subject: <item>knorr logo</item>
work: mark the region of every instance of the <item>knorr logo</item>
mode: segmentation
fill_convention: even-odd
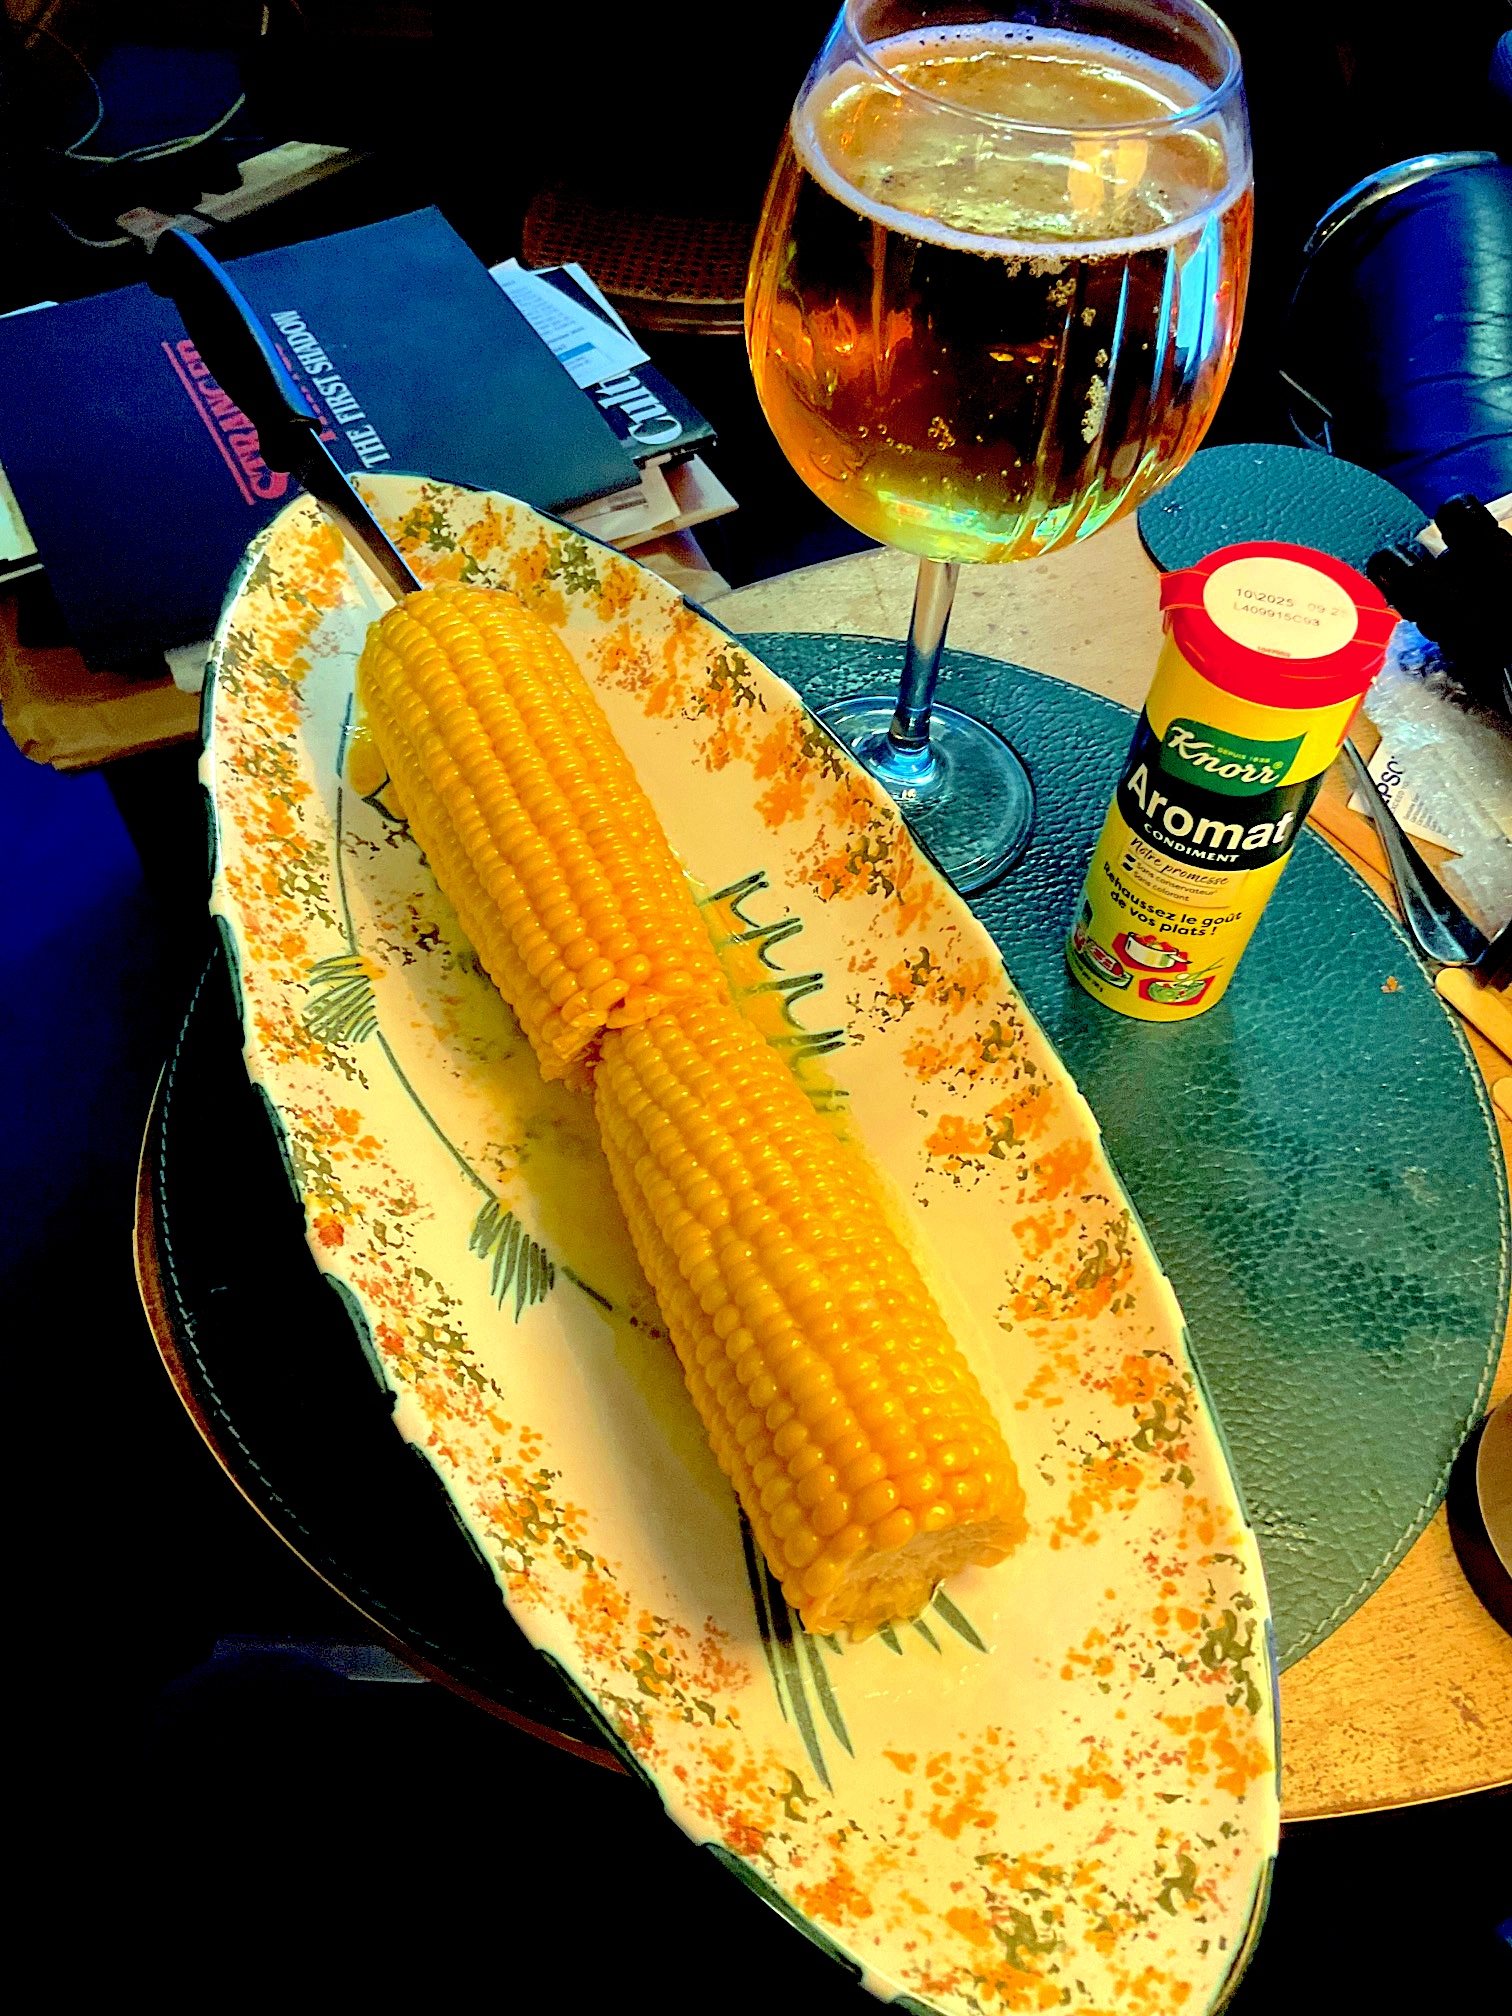
[[[1211,791],[1227,795],[1251,795],[1271,790],[1282,782],[1304,739],[1301,735],[1282,741],[1255,741],[1193,721],[1178,719],[1168,726],[1163,741],[1159,767],[1169,778],[1190,780]]]

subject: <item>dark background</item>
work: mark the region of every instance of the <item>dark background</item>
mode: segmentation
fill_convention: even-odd
[[[148,1981],[168,2002],[409,1992],[631,2007],[861,2007],[836,1974],[646,1812],[631,1785],[525,1739],[434,1686],[358,1685],[297,1654],[214,1656],[221,1639],[360,1640],[368,1628],[292,1556],[223,1480],[161,1374],[135,1298],[128,1243],[135,1155],[153,1084],[204,950],[202,860],[191,752],[174,750],[78,778],[33,768],[0,740],[0,1058],[0,1328],[11,1368],[17,1767],[42,1787],[20,1839],[57,1981]],[[187,208],[255,138],[324,140],[370,150],[362,165],[209,239],[224,258],[435,202],[488,263],[518,251],[521,218],[536,189],[559,180],[705,215],[752,215],[789,101],[833,13],[809,0],[743,12],[686,0],[646,7],[383,7],[274,0],[263,37],[260,6],[77,6],[6,0],[9,34],[0,44],[0,309],[122,285],[138,277],[139,247],[102,245],[128,202]],[[1276,334],[1307,232],[1326,205],[1371,169],[1422,151],[1496,145],[1485,68],[1509,14],[1499,0],[1459,0],[1400,19],[1366,0],[1232,1],[1225,11],[1246,57],[1257,164],[1256,267],[1238,369],[1210,440],[1290,439],[1275,380]],[[1494,1928],[1512,1913],[1512,1814],[1484,1799],[1288,1830],[1268,1933],[1235,2005],[1241,2016],[1331,2010],[1466,2011],[1503,2006],[1512,1972]],[[652,358],[710,415],[722,440],[711,460],[743,508],[699,537],[734,583],[852,548],[857,539],[810,498],[767,438],[736,340],[652,338]],[[163,55],[183,97],[186,132],[216,118],[230,62],[248,88],[224,156],[98,172],[61,154],[95,116],[81,62],[108,67],[121,43]],[[89,150],[118,152],[155,137],[140,55]]]
[[[112,220],[129,202],[187,209],[205,186],[234,186],[234,160],[255,140],[312,139],[370,150],[362,165],[210,236],[223,259],[435,203],[487,264],[518,253],[523,215],[539,188],[562,182],[615,201],[695,215],[753,218],[790,102],[835,13],[829,0],[795,0],[734,15],[714,0],[663,0],[639,10],[584,0],[567,16],[539,4],[388,6],[353,0],[225,0],[213,8],[155,0],[88,6],[73,0],[3,0],[16,19],[0,68],[0,310],[122,285],[140,276],[140,247],[80,243],[120,236]],[[1406,19],[1370,0],[1232,0],[1223,11],[1244,54],[1256,161],[1256,237],[1251,287],[1236,369],[1208,441],[1293,440],[1275,375],[1280,327],[1307,234],[1323,210],[1359,178],[1388,163],[1428,151],[1495,147],[1502,138],[1486,76],[1495,40],[1512,25],[1508,0],[1454,0]],[[738,338],[658,337],[653,358],[712,418],[722,438],[713,465],[742,503],[738,516],[700,536],[712,560],[734,585],[861,543],[810,496],[773,445],[752,394]],[[248,102],[217,142],[191,155],[111,171],[68,160],[57,152],[88,127],[96,105],[80,62],[98,65],[111,107],[161,104],[163,75],[146,67],[153,48],[178,56],[185,131],[200,131],[229,101],[225,63],[242,79]],[[112,112],[84,151],[111,151],[149,137],[150,117]]]

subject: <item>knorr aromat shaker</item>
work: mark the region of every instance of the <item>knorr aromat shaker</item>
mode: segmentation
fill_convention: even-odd
[[[1143,714],[1093,858],[1067,954],[1071,973],[1092,996],[1131,1017],[1159,1021],[1185,1019],[1212,1007],[1227,986],[1363,695],[1375,675],[1396,618],[1376,589],[1355,570],[1325,554],[1287,543],[1255,542],[1221,549],[1193,567],[1165,575],[1160,593],[1167,634]]]

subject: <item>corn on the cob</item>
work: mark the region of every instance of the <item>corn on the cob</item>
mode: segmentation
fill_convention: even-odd
[[[783,1061],[733,1004],[687,884],[638,782],[565,648],[545,626],[495,591],[449,587],[413,596],[374,625],[358,673],[371,728],[438,877],[496,983],[519,1015],[546,1072],[590,1082],[615,1186],[713,1447],[790,1602],[810,1630],[863,1632],[918,1611],[940,1581],[966,1564],[998,1561],[1024,1535],[1023,1502],[1012,1460],[988,1406],[859,1159],[819,1119]]]
[[[675,999],[711,997],[725,991],[719,964],[646,796],[565,648],[547,627],[502,593],[459,586],[409,597],[374,625],[358,666],[358,694],[414,831],[485,967],[520,1019],[547,1077],[569,1076],[599,1030],[644,1020]]]
[[[857,1158],[822,1124],[781,1059],[727,998],[667,1013],[606,1043],[595,1074],[595,1104],[616,1187],[712,1445],[790,1602],[810,1630],[870,1629],[921,1609],[937,1583],[968,1563],[999,1560],[1022,1535],[1022,1501],[1011,1459],[979,1388]]]

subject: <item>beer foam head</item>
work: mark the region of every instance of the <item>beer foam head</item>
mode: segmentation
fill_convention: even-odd
[[[1207,106],[1205,88],[1190,74],[1097,37],[1056,34],[1009,24],[943,27],[883,42],[818,81],[794,113],[792,141],[803,163],[836,200],[901,235],[983,255],[1050,260],[1112,254],[1185,237],[1242,193],[1249,171],[1241,121],[1236,138]]]

